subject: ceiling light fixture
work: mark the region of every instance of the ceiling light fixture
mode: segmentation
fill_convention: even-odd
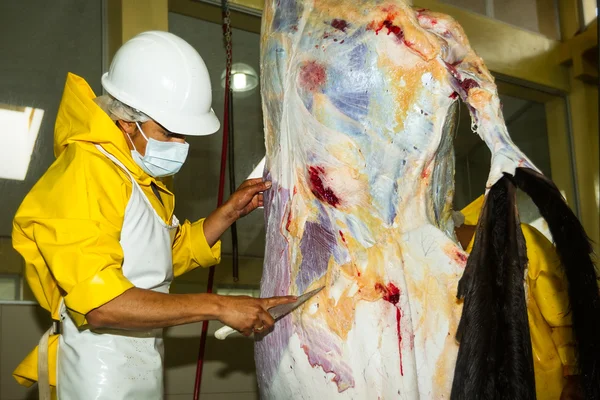
[[[231,74],[231,87],[232,91],[238,93],[251,91],[258,86],[258,76],[252,67],[244,63],[236,63],[232,65]],[[226,78],[226,70],[224,70],[221,76],[221,85],[224,89]]]
[[[23,181],[26,177],[31,158],[44,114],[43,110],[30,107],[23,107],[0,104],[0,179],[18,180]]]

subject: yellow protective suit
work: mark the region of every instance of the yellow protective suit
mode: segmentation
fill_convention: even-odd
[[[99,144],[123,163],[135,178],[158,214],[167,224],[171,221],[174,209],[174,196],[162,183],[147,175],[133,160],[124,135],[111,119],[93,100],[96,96],[84,79],[73,74],[68,74],[55,126],[54,152],[57,159],[27,195],[14,218],[13,246],[25,258],[25,277],[40,305],[51,313],[53,319],[58,321],[61,298],[78,326],[86,325],[85,315],[90,311],[108,302],[133,286],[124,276],[121,269],[123,254],[119,241],[125,210],[132,188],[131,178],[93,145]],[[205,238],[202,219],[194,223],[186,221],[179,226],[173,246],[173,275],[178,276],[199,266],[208,267],[220,262],[221,252],[220,241],[210,248]],[[37,346],[15,370],[13,375],[20,384],[30,387],[37,379]],[[49,342],[49,368],[51,385],[56,386],[56,353],[59,335],[53,335]],[[157,186],[164,205],[161,204],[151,187],[152,182]]]
[[[565,376],[576,374],[576,366],[574,342],[572,332],[566,278],[560,264],[560,260],[552,243],[535,228],[525,224],[521,224],[527,248],[527,256],[529,260],[526,283],[527,306],[533,353],[537,400],[558,400],[566,382]],[[466,225],[476,225],[484,202],[483,195],[462,210]],[[466,251],[470,253],[474,242],[473,236]]]

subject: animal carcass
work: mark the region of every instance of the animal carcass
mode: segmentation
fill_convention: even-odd
[[[495,82],[481,58],[472,50],[462,28],[449,16],[412,8],[403,1],[347,0],[266,0],[261,39],[261,80],[267,156],[265,174],[274,184],[265,197],[267,240],[261,296],[296,294],[324,285],[325,289],[296,312],[278,322],[273,332],[256,341],[256,362],[262,399],[392,399],[478,398],[485,390],[497,390],[511,398],[531,398],[533,377],[522,280],[524,264],[516,212],[510,207],[517,175],[546,183],[549,191],[554,188],[510,139],[504,122]],[[463,100],[472,116],[473,128],[490,149],[492,158],[484,215],[495,215],[503,220],[508,239],[484,234],[492,225],[480,222],[476,245],[467,265],[467,256],[455,240],[451,215],[454,183],[454,156],[451,147],[457,101]],[[516,338],[486,339],[496,329],[517,330]],[[508,295],[517,306],[509,316],[496,311]],[[489,252],[499,240],[510,250],[504,259]],[[526,389],[502,389],[502,379],[514,379]],[[518,354],[515,360],[498,355],[509,349]],[[503,269],[493,266],[510,262],[515,266]],[[574,219],[566,206],[560,211]],[[477,372],[468,366],[484,364]]]

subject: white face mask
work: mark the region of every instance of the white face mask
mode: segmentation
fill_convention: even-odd
[[[134,148],[131,152],[134,161],[149,175],[157,178],[172,175],[178,172],[185,161],[187,157],[189,147],[189,143],[169,142],[163,142],[155,140],[146,136],[138,123],[136,122],[138,129],[147,142],[145,154],[144,157],[138,152],[129,135],[126,135]]]

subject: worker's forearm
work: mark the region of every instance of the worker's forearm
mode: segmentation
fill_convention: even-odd
[[[133,287],[109,302],[87,314],[89,324],[97,328],[114,328],[131,330],[161,328],[206,320],[217,319],[220,312],[219,296],[211,294],[167,294]]]
[[[234,223],[236,218],[228,211],[226,206],[222,206],[213,211],[205,220],[203,226],[205,237],[208,244],[211,248],[215,244],[227,229]]]

